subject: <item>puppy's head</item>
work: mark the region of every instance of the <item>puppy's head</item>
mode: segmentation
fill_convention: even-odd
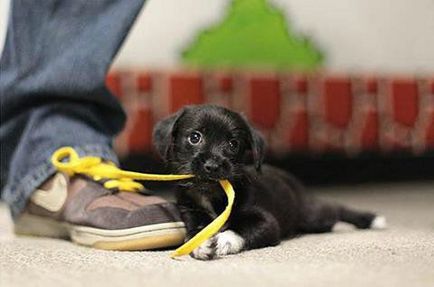
[[[251,153],[256,169],[260,171],[264,153],[264,141],[259,133],[247,123],[245,119],[239,114],[219,106],[209,105],[187,106],[175,114],[161,121],[155,126],[153,136],[154,145],[162,158],[167,161],[176,173],[193,174],[202,180],[232,179],[242,174],[244,162],[247,154]]]

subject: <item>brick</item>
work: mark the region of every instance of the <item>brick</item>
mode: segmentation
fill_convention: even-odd
[[[341,142],[337,143],[337,142],[332,143],[329,138],[330,134],[326,132],[322,131],[323,132],[317,132],[317,134],[312,137],[312,140],[310,140],[310,147],[316,152],[320,152],[320,153],[333,151],[334,152],[338,151],[342,151],[342,144]]]
[[[428,119],[428,124],[426,125],[425,136],[425,146],[430,149],[433,150],[434,150],[434,109],[431,109],[428,111],[429,115]]]
[[[136,81],[138,92],[150,92],[152,89],[152,78],[150,74],[149,73],[141,72],[137,75]]]
[[[290,80],[291,90],[292,91],[298,93],[296,94],[300,94],[304,95],[308,93],[308,81],[307,76],[303,75],[293,75]]]
[[[233,85],[234,85],[232,76],[227,74],[218,74],[214,76],[214,80],[216,81],[216,86],[219,91],[225,93],[230,93],[233,89]]]
[[[378,148],[379,144],[379,117],[378,112],[374,109],[369,109],[362,112],[363,122],[361,127],[360,138],[359,137],[361,149],[372,150]]]
[[[121,98],[123,95],[122,87],[121,82],[121,75],[118,73],[111,72],[113,73],[109,73],[106,78],[106,84],[109,90],[117,97]]]
[[[127,132],[127,139],[128,147],[130,152],[138,152],[147,151],[151,150],[152,142],[153,116],[153,114],[150,107],[144,106],[140,106],[136,108],[133,114],[130,114],[131,120],[131,125]]]
[[[169,76],[169,96],[169,112],[171,113],[175,112],[179,109],[186,105],[196,104],[200,104],[204,103],[203,79],[197,74],[177,74]]]
[[[309,141],[309,131],[308,114],[305,109],[298,109],[293,111],[291,117],[292,121],[288,135],[288,139],[291,150],[296,151],[303,151],[308,149]]]
[[[391,109],[394,120],[399,123],[408,127],[413,127],[417,119],[419,111],[419,101],[418,88],[417,81],[412,79],[395,79],[390,82],[389,87],[389,99],[391,102]]]
[[[327,78],[323,81],[320,93],[321,93],[322,99],[324,106],[324,112],[326,121],[331,124],[337,127],[342,129],[346,128],[351,119],[352,111],[352,89],[351,80],[348,78],[339,78],[335,77],[333,78]]]
[[[249,88],[250,116],[253,123],[264,129],[273,129],[279,119],[280,115],[281,96],[280,89],[280,85],[277,77],[262,77],[259,76],[253,77],[249,80]]]
[[[382,130],[382,138],[383,146],[386,150],[391,151],[407,150],[411,150],[412,143],[411,142],[412,133],[411,130],[405,127],[396,124],[392,125],[386,129]]]
[[[378,79],[375,77],[367,77],[366,79],[365,77],[363,84],[364,82],[364,89],[366,93],[373,94],[377,94],[378,90]]]

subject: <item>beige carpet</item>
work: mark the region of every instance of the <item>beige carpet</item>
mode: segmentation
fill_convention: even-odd
[[[338,226],[336,233],[304,236],[296,239],[283,242],[280,246],[247,252],[210,262],[196,261],[188,257],[177,260],[169,259],[167,251],[149,252],[109,252],[80,247],[62,240],[26,238],[14,238],[10,233],[10,225],[7,220],[5,208],[0,208],[0,286],[45,286],[139,286],[143,287],[158,286],[243,286],[247,287],[260,286],[394,286],[434,286],[434,183],[388,184],[351,187],[316,188],[315,192],[327,199],[332,199],[359,208],[377,211],[387,216],[389,223],[389,229],[385,231],[357,231],[343,225]]]

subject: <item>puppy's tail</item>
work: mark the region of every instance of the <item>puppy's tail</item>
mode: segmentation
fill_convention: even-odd
[[[302,232],[313,233],[329,232],[337,222],[344,222],[349,223],[360,229],[383,229],[387,228],[386,217],[369,212],[358,211],[339,205],[334,205],[322,202],[314,199],[310,201],[306,206],[300,227]]]
[[[384,216],[368,212],[362,212],[350,209],[342,206],[338,206],[337,209],[338,209],[339,221],[347,222],[355,226],[360,229],[383,229],[387,228],[387,224],[386,219]]]

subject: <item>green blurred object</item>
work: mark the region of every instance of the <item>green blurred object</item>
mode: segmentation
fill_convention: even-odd
[[[271,5],[265,0],[233,0],[228,10],[227,15],[222,22],[201,32],[197,38],[182,54],[183,62],[188,65],[203,68],[265,68],[309,71],[320,67],[323,61],[323,54],[307,38],[297,35],[288,27],[283,13]]]

